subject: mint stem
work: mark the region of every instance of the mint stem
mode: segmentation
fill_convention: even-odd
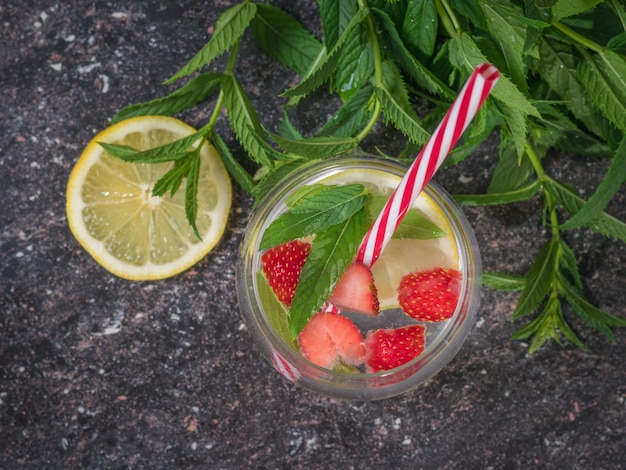
[[[572,29],[562,23],[558,21],[554,21],[551,26],[553,26],[564,34],[571,39],[575,41],[579,44],[595,52],[600,53],[603,51],[603,47],[578,33]]]
[[[383,79],[382,60],[382,56],[374,23],[371,15],[368,15],[367,20],[367,24],[369,32],[370,41],[372,46],[374,61],[375,73],[374,77],[375,85],[382,83]],[[357,142],[361,142],[370,132],[378,120],[382,109],[382,106],[377,98],[374,103],[374,108],[371,116],[368,122],[355,138]],[[365,4],[364,0],[359,0],[359,4],[361,8],[365,8]]]
[[[436,0],[435,5],[441,21],[444,28],[447,32],[450,37],[458,37],[462,31],[458,20],[452,9],[446,0]]]

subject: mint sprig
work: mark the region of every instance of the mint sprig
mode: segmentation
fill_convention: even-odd
[[[578,283],[564,284],[564,274],[571,281],[577,257],[568,255],[561,235],[568,230],[589,229],[624,242],[626,238],[626,224],[602,212],[624,181],[624,156],[626,125],[626,6],[615,0],[529,2],[520,0],[408,0],[404,2],[380,0],[317,0],[323,42],[286,11],[265,3],[244,0],[221,13],[210,40],[192,59],[169,79],[169,83],[197,74],[166,97],[122,109],[114,119],[143,114],[173,114],[198,105],[217,95],[212,115],[199,136],[215,144],[235,180],[258,201],[284,176],[305,161],[356,150],[381,120],[407,138],[402,157],[415,156],[473,68],[481,62],[491,62],[500,69],[502,78],[457,147],[448,158],[449,166],[469,157],[494,132],[500,136],[500,147],[487,193],[458,197],[463,204],[503,204],[541,197],[550,236],[536,256],[536,264],[546,268],[539,280],[536,272],[484,276],[489,285],[540,290],[520,296],[525,315],[515,312],[514,319],[530,321],[513,336],[531,341],[531,352],[552,340],[565,339],[584,348],[563,315],[564,306],[611,340],[613,327],[623,326],[620,319],[591,307]],[[284,119],[276,134],[267,131],[235,72],[239,46],[249,28],[260,49],[301,77],[298,83],[283,92]],[[558,152],[612,161],[603,181],[587,202],[564,181],[558,181],[545,172],[543,161],[547,154],[558,158]],[[338,96],[342,102],[319,129],[296,129],[289,120],[289,111],[322,86]],[[174,169],[157,188],[177,189],[177,179],[192,159],[187,143],[164,154],[159,152],[135,155],[131,148],[109,148],[111,154],[130,161],[175,161]],[[214,129],[223,109],[243,151],[231,151]],[[224,71],[203,71],[223,54],[230,54]],[[249,164],[241,164],[233,155],[248,155]],[[247,171],[255,165],[255,178]],[[377,142],[383,153],[385,142]],[[525,281],[511,281],[521,275]],[[185,193],[193,200],[192,190]]]

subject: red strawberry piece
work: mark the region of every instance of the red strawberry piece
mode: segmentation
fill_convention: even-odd
[[[401,279],[398,291],[398,302],[406,314],[419,321],[437,322],[449,319],[455,311],[459,298],[461,286],[462,275],[459,271],[454,269],[435,268],[429,270],[408,274]]]
[[[298,340],[301,354],[310,361],[324,368],[331,369],[342,359],[348,365],[356,366],[363,363],[365,352],[363,344],[363,338],[359,329],[351,320],[339,314],[327,312],[328,313],[318,313],[313,316],[298,336]]]
[[[274,247],[266,251],[261,258],[263,265],[263,271],[270,286],[280,301],[289,307],[293,299],[294,293],[303,267],[309,254],[311,246],[309,242],[303,242],[299,240],[294,240]]]
[[[329,300],[330,303],[344,310],[352,311],[375,316],[379,313],[379,303],[372,273],[368,267],[359,263],[351,263],[336,285],[334,290]]]
[[[400,366],[412,360],[417,357],[423,352],[425,343],[425,327],[421,325],[411,325],[393,329],[380,329],[369,333],[364,342],[366,351],[365,359],[367,371],[371,373],[389,370]]]

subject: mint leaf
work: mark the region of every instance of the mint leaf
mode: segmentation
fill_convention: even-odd
[[[499,157],[488,187],[488,195],[508,193],[516,190],[526,184],[529,177],[532,173],[532,166],[530,160],[525,158],[519,158],[515,144],[509,140],[505,140],[503,135],[500,144]]]
[[[506,117],[506,129],[514,143],[518,155],[523,155],[527,135],[526,116],[540,117],[536,108],[528,98],[515,85],[506,75],[501,75],[492,93],[499,110]],[[449,61],[458,69],[468,74],[472,72],[479,64],[490,61],[480,50],[475,40],[468,33],[462,33],[449,41]]]
[[[260,179],[254,187],[252,191],[252,195],[257,203],[266,197],[266,196],[274,187],[277,184],[299,167],[301,166],[301,162],[294,162],[284,163],[278,164]]]
[[[434,52],[437,39],[438,23],[438,18],[435,0],[426,0],[418,2],[408,2],[407,8],[402,26],[401,36],[407,45],[418,51],[425,56],[430,56]]]
[[[587,201],[576,214],[560,226],[561,230],[566,230],[576,228],[588,224],[597,218],[603,211],[626,179],[626,135],[615,153],[608,170],[604,178],[593,195]]]
[[[507,68],[500,71],[506,73],[521,92],[528,93],[528,87],[526,77],[526,68],[523,55],[527,25],[518,23],[517,18],[523,15],[522,9],[506,0],[498,0],[496,1],[484,0],[478,3],[482,10],[494,43],[498,45],[506,64]]]
[[[355,138],[347,137],[336,137],[332,136],[324,137],[315,137],[300,139],[296,139],[286,138],[275,134],[271,134],[272,139],[284,150],[291,153],[312,159],[316,159],[338,155],[353,149],[357,146],[358,142]]]
[[[315,195],[319,193],[324,191],[327,186],[320,183],[303,186],[298,188],[285,199],[285,204],[289,207],[293,207],[297,205],[301,200]]]
[[[593,135],[589,130],[583,127],[581,123],[575,121],[569,116],[565,114],[566,110],[559,109],[555,104],[543,102],[538,102],[537,106],[543,116],[540,122],[544,129],[539,129],[539,122],[533,129],[533,133],[541,132],[546,137],[542,139],[546,151],[552,147],[560,149],[568,153],[579,155],[589,156],[597,158],[605,158],[610,157],[611,153],[606,142],[602,141],[597,135]]]
[[[564,240],[560,240],[560,244],[561,256],[559,262],[559,269],[560,275],[575,287],[578,291],[582,292],[583,288],[583,281],[578,269],[576,257],[574,253]]]
[[[414,142],[419,143],[425,143],[431,135],[419,124],[419,118],[416,113],[412,108],[409,101],[409,97],[397,67],[388,61],[382,63],[383,69],[383,83],[377,84],[376,89],[376,95],[382,106],[386,121],[393,123],[401,132]]]
[[[488,58],[481,52],[476,43],[470,35],[466,33],[462,33],[458,38],[454,38],[450,43],[450,59],[451,63],[468,74],[476,67],[482,63],[489,62]],[[518,114],[540,117],[536,108],[526,95],[524,95],[508,77],[501,75],[497,83],[492,92],[492,96],[495,98],[504,106],[517,111]]]
[[[278,131],[281,136],[294,139],[299,139],[303,138],[301,133],[293,124],[290,119],[288,111],[283,112],[283,117],[279,123]]]
[[[580,211],[585,203],[585,200],[580,197],[574,192],[560,183],[548,177],[544,182],[544,186],[552,195],[557,202],[571,215],[573,215]],[[591,221],[585,224],[589,228],[608,237],[612,237],[626,243],[626,223],[623,222],[609,215],[605,212],[603,212]]]
[[[444,82],[427,67],[415,58],[408,49],[401,38],[394,23],[387,13],[379,9],[372,8],[372,11],[376,16],[378,24],[386,34],[381,37],[381,41],[387,46],[392,53],[390,54],[404,73],[425,89],[436,94],[450,99],[454,98],[455,94]]]
[[[556,270],[556,265],[558,258],[558,241],[552,238],[544,244],[537,256],[529,272],[525,287],[521,294],[513,314],[512,318],[516,319],[532,313],[540,304],[546,296],[553,282]]]
[[[254,17],[256,12],[256,4],[248,1],[245,1],[228,9],[221,14],[216,23],[214,31],[209,41],[188,63],[175,74],[166,81],[166,83],[171,83],[182,77],[189,75],[205,66],[209,65],[214,59],[225,52],[234,45],[241,37],[249,24]]]
[[[320,13],[320,21],[326,45],[332,48],[337,42],[342,33],[346,28],[357,11],[356,2],[331,0],[318,0],[318,5]]]
[[[198,239],[202,240],[196,224],[198,209],[198,188],[200,176],[200,146],[191,155],[189,170],[187,174],[187,178],[185,192],[185,211],[186,217],[195,234]]]
[[[461,195],[455,194],[454,198],[457,203],[467,206],[482,205],[494,205],[507,204],[515,202],[524,201],[529,199],[536,195],[540,187],[538,180],[535,180],[525,185],[513,190],[507,192],[469,195]]]
[[[362,22],[347,32],[347,37],[345,40],[345,44],[340,53],[340,57],[336,67],[332,82],[335,89],[343,101],[347,100],[360,90],[363,85],[367,82],[374,73],[374,56],[368,30]]]
[[[605,50],[590,60],[582,61],[578,67],[578,71],[581,82],[593,102],[601,111],[606,118],[622,131],[626,133],[626,60],[610,50]]]
[[[358,91],[341,106],[316,134],[317,137],[331,136],[344,137],[350,137],[356,134],[369,118],[371,114],[370,106],[373,100],[373,87],[370,85],[366,85]]]
[[[293,206],[279,216],[268,226],[263,234],[260,244],[260,249],[265,249],[296,239],[319,233],[334,225],[342,223],[364,207],[367,198],[362,184],[353,184],[352,185],[330,186],[318,185],[310,187],[314,190],[299,198]]]
[[[125,145],[113,144],[102,142],[97,142],[106,152],[115,157],[127,162],[138,163],[158,163],[179,160],[188,156],[191,147],[202,138],[205,132],[201,130],[167,144],[143,151],[139,151],[132,147]]]
[[[502,291],[520,291],[524,289],[526,285],[526,277],[517,275],[495,272],[482,272],[482,281],[484,285],[495,290]]]
[[[626,319],[613,316],[599,309],[588,302],[575,287],[571,286],[567,281],[563,280],[560,284],[560,291],[565,297],[570,305],[580,317],[590,326],[604,335],[613,343],[615,343],[615,337],[610,326],[626,327]]]
[[[219,154],[223,162],[229,173],[245,192],[251,193],[255,187],[255,183],[250,175],[240,163],[235,159],[230,150],[219,134],[215,133],[212,136],[212,142]]]
[[[190,169],[191,161],[190,157],[185,159],[176,161],[172,169],[170,170],[158,180],[152,190],[152,196],[163,196],[166,192],[170,191],[170,196],[174,195],[180,186],[184,177],[186,177]]]
[[[321,214],[326,214],[331,213],[338,218],[343,219],[348,218],[344,211],[348,211],[350,216],[354,211],[354,207],[363,207],[366,200],[366,194],[364,186],[358,182],[353,184],[337,185],[314,185],[304,194],[301,193],[298,198],[291,200],[291,211],[299,213],[317,212]]]
[[[251,158],[258,163],[268,166],[272,166],[272,161],[268,155],[259,136],[264,136],[264,132],[257,113],[245,91],[234,75],[230,74],[226,74],[223,79],[224,101],[224,105],[228,112],[228,117],[231,127],[238,139],[246,150]],[[254,131],[250,133],[250,129]]]
[[[582,122],[593,132],[598,135],[602,135],[601,127],[597,119],[599,112],[593,107],[579,80],[577,69],[578,60],[575,46],[547,37],[543,37],[539,42],[540,53],[543,60],[538,63],[537,69],[540,75],[550,87],[564,102],[573,115]]]
[[[336,224],[317,234],[312,244],[310,253],[304,266],[294,296],[291,308],[290,325],[291,335],[295,338],[304,327],[308,321],[320,308],[330,295],[341,276],[355,256],[361,241],[367,229],[366,220],[366,210],[362,208],[342,223]]]
[[[519,329],[512,335],[511,339],[516,340],[522,340],[530,338],[529,353],[533,353],[550,340],[553,340],[561,344],[560,332],[571,342],[580,348],[588,351],[588,349],[580,340],[565,321],[563,317],[561,304],[556,297],[550,297],[539,316],[525,327]]]
[[[281,96],[288,97],[303,96],[314,90],[320,86],[330,78],[336,65],[340,59],[341,55],[341,51],[351,33],[353,28],[357,27],[369,14],[369,10],[365,8],[358,11],[351,19],[337,42],[328,53],[324,60],[317,64],[315,69],[307,72],[308,76],[296,86],[285,91]]]
[[[414,208],[410,208],[393,234],[393,238],[404,238],[425,240],[443,237],[447,234],[419,210]],[[368,226],[371,226],[387,202],[388,198],[379,194],[369,193],[366,206],[368,217]]]
[[[257,10],[256,15],[251,23],[251,28],[256,40],[266,54],[302,75],[306,72],[319,53],[322,46],[317,39],[292,16],[279,8],[261,3],[256,3]]]
[[[123,108],[111,118],[111,123],[115,123],[131,117],[143,115],[172,115],[190,108],[205,100],[212,92],[218,88],[221,82],[221,74],[211,73],[202,73],[192,79],[185,85],[164,97],[143,103],[131,105]]]
[[[272,326],[275,330],[279,337],[289,344],[295,349],[296,346],[291,336],[289,325],[289,312],[287,308],[283,303],[279,301],[272,289],[269,285],[262,271],[257,272],[257,290],[260,302],[267,317]]]
[[[580,14],[594,8],[598,4],[602,2],[602,0],[557,0],[552,7],[552,16],[553,20],[559,20],[563,18]]]

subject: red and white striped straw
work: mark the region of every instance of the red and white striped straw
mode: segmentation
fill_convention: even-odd
[[[499,77],[498,69],[490,64],[482,64],[475,69],[448,111],[395,190],[361,243],[357,255],[356,261],[370,267],[374,264],[409,209],[445,159],[473,118],[493,88]]]

